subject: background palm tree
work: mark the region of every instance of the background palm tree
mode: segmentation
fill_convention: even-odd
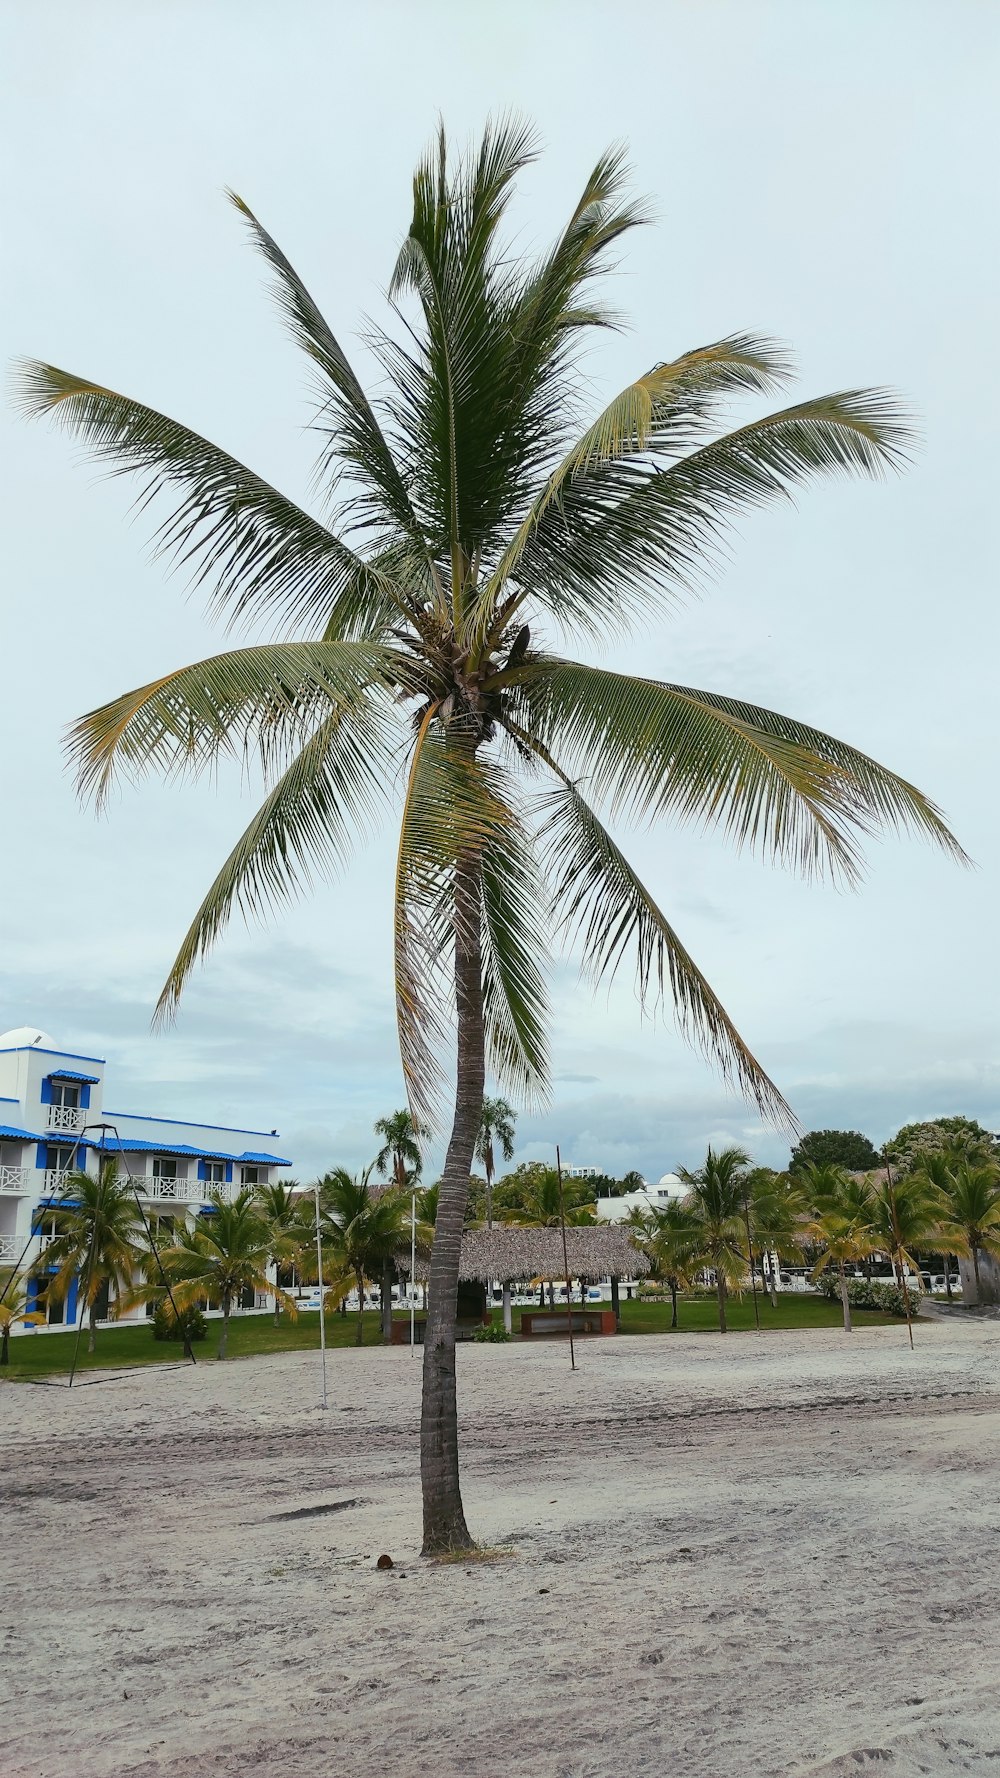
[[[28,1273],[0,1276],[0,1287],[3,1291],[3,1299],[0,1303],[0,1366],[7,1366],[9,1362],[9,1342],[12,1328],[20,1324],[32,1326],[44,1324],[46,1317],[29,1302],[29,1290],[32,1281]]]
[[[650,1263],[650,1275],[666,1282],[671,1294],[671,1329],[678,1327],[678,1290],[688,1288],[698,1267],[702,1224],[690,1203],[676,1198],[644,1211],[634,1207],[625,1220],[628,1227],[633,1230]]]
[[[410,1205],[409,1192],[394,1186],[378,1190],[370,1184],[370,1169],[356,1178],[345,1169],[337,1167],[324,1177],[320,1189],[321,1231],[324,1253],[329,1255],[332,1271],[329,1288],[334,1297],[342,1293],[344,1280],[351,1279],[358,1295],[357,1345],[362,1346],[365,1280],[382,1278],[386,1266],[407,1244]]]
[[[807,1234],[820,1250],[811,1275],[816,1279],[828,1266],[835,1265],[838,1272],[845,1331],[853,1331],[845,1264],[865,1258],[871,1254],[877,1242],[872,1182],[867,1176],[856,1177],[834,1164],[803,1163],[797,1178],[807,1202]]]
[[[551,250],[524,264],[503,231],[516,177],[537,155],[530,130],[503,119],[456,161],[441,134],[414,175],[412,219],[389,282],[393,332],[368,331],[386,391],[370,402],[305,284],[241,198],[232,198],[270,269],[279,307],[319,386],[320,480],[339,502],[322,522],[217,446],[140,402],[44,362],[24,369],[25,411],[56,414],[105,465],[138,475],[141,501],[168,498],[157,544],[211,590],[217,611],[278,638],[172,671],[81,719],[72,734],[81,790],[102,799],[115,772],[210,772],[224,753],[255,751],[269,787],[263,805],[217,874],[183,941],[159,1004],[167,1013],[237,906],[253,915],[308,883],[312,867],[344,865],[356,830],[378,820],[406,759],[395,886],[396,1003],[406,1088],[413,1115],[433,1119],[442,1104],[442,1058],[456,1056],[454,1108],[443,1173],[424,1356],[421,1453],[426,1551],[469,1544],[459,1484],[454,1342],[460,1242],[487,1071],[518,1100],[544,1093],[547,1077],[545,976],[551,935],[579,947],[593,979],[609,978],[631,951],[643,1005],[671,996],[680,1025],[768,1117],[789,1119],[787,1106],[604,821],[701,820],[793,867],[857,879],[860,842],[877,826],[915,829],[960,855],[936,808],[905,781],[829,734],[742,700],[556,655],[553,637],[609,648],[689,591],[729,519],[821,473],[879,474],[904,461],[908,429],[885,392],[842,391],[734,423],[726,415],[733,397],[766,395],[789,380],[787,355],[768,340],[739,334],[655,363],[591,418],[580,347],[613,320],[593,288],[647,213],[627,196],[623,153],[602,155]]]
[[[514,1153],[516,1114],[513,1108],[505,1098],[485,1096],[483,1102],[481,1118],[475,1153],[484,1166],[486,1175],[486,1218],[488,1228],[493,1226],[493,1182],[495,1175],[495,1143],[499,1145],[504,1159],[509,1161]]]
[[[300,1262],[303,1247],[312,1232],[308,1209],[304,1215],[301,1189],[295,1179],[258,1185],[254,1194],[254,1202],[260,1218],[268,1229],[270,1241],[270,1260],[278,1269]],[[275,1293],[274,1322],[277,1327],[280,1321],[281,1298]]]
[[[777,1294],[773,1259],[797,1260],[802,1258],[803,1227],[806,1204],[796,1178],[762,1167],[754,1167],[743,1177],[744,1220],[749,1229],[754,1261],[760,1260],[772,1308],[777,1308]]]
[[[207,1299],[219,1301],[223,1314],[217,1357],[222,1361],[226,1356],[231,1313],[234,1301],[246,1290],[268,1293],[273,1289],[282,1306],[296,1319],[298,1311],[294,1298],[271,1282],[266,1274],[272,1247],[272,1232],[262,1216],[254,1189],[248,1187],[230,1201],[217,1190],[209,1193],[210,1212],[201,1212],[193,1225],[182,1225],[173,1244],[162,1250],[160,1256],[179,1311]],[[141,1293],[147,1297],[158,1289],[152,1284]]]
[[[720,1332],[727,1332],[726,1301],[728,1289],[741,1283],[748,1271],[744,1224],[745,1180],[751,1157],[743,1150],[734,1146],[717,1152],[709,1147],[704,1165],[696,1171],[678,1167],[677,1175],[688,1188],[686,1202],[694,1221],[696,1249],[699,1264],[715,1270]]]
[[[130,1182],[118,1174],[116,1160],[104,1161],[96,1176],[82,1169],[66,1172],[55,1211],[56,1235],[42,1251],[32,1270],[36,1277],[45,1279],[48,1293],[58,1298],[64,1298],[74,1277],[79,1277],[79,1302],[88,1319],[88,1353],[95,1352],[97,1316],[103,1302],[107,1307],[111,1289],[120,1300],[130,1289],[147,1253],[142,1224]]]
[[[950,1167],[943,1157],[930,1157],[914,1176],[940,1192],[942,1201],[942,1234],[946,1235],[950,1224],[955,1230],[952,1252],[969,1254],[972,1260],[977,1304],[983,1302],[979,1259],[982,1252],[995,1259],[1000,1258],[1000,1169],[996,1164],[955,1157],[954,1164]]]
[[[919,1249],[941,1252],[950,1247],[953,1252],[957,1233],[949,1221],[948,1206],[940,1190],[926,1177],[915,1173],[896,1178],[888,1168],[876,1176],[871,1199],[871,1250],[890,1254],[904,1300],[911,1348],[913,1344],[911,1302],[906,1269],[919,1273]]]
[[[385,1118],[377,1119],[373,1132],[384,1139],[376,1158],[373,1167],[384,1176],[391,1163],[392,1180],[399,1191],[411,1191],[419,1179],[422,1168],[421,1144],[431,1136],[430,1128],[413,1117],[408,1109],[402,1109]],[[391,1340],[393,1255],[387,1253],[383,1259],[380,1280],[381,1317],[383,1341]]]

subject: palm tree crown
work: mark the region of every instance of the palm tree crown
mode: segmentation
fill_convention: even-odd
[[[336,1168],[325,1176],[320,1185],[321,1237],[335,1272],[329,1288],[335,1297],[353,1284],[358,1294],[357,1345],[363,1343],[363,1318],[365,1281],[382,1276],[384,1266],[404,1248],[409,1206],[407,1195],[396,1186],[376,1190],[370,1183],[370,1170],[354,1178],[345,1168]]]
[[[62,1183],[61,1201],[56,1211],[57,1234],[40,1255],[35,1269],[40,1276],[50,1275],[49,1289],[57,1296],[64,1296],[74,1276],[79,1276],[81,1299],[87,1311],[89,1324],[88,1351],[95,1349],[98,1301],[112,1287],[120,1298],[132,1287],[134,1274],[147,1256],[141,1220],[129,1180],[119,1177],[115,1160],[104,1162],[96,1176],[83,1169],[68,1171]]]
[[[319,474],[331,513],[321,521],[212,442],[140,402],[46,363],[28,365],[22,379],[25,410],[57,415],[104,464],[139,477],[140,503],[166,496],[157,547],[209,588],[218,613],[276,636],[165,674],[81,719],[71,737],[82,791],[104,798],[116,771],[200,774],[230,754],[257,757],[269,787],[263,804],[213,881],[184,938],[159,1002],[167,1012],[237,906],[252,917],[308,882],[312,870],[345,867],[356,835],[383,820],[393,785],[402,784],[395,889],[396,1004],[404,1075],[413,1116],[436,1116],[452,1030],[458,1024],[456,1111],[444,1169],[424,1363],[425,1547],[467,1539],[458,1499],[452,1344],[461,1228],[487,1068],[515,1098],[543,1094],[547,1082],[546,973],[550,937],[577,944],[592,979],[609,978],[630,953],[643,1004],[671,997],[681,1025],[765,1113],[784,1120],[788,1108],[608,827],[665,818],[718,826],[735,841],[807,870],[858,876],[860,842],[874,827],[912,828],[959,852],[935,807],[905,780],[817,728],[740,699],[586,663],[555,652],[556,637],[607,650],[629,630],[687,594],[729,519],[821,473],[879,474],[904,460],[908,428],[885,392],[849,389],[732,424],[725,411],[733,397],[767,395],[789,380],[787,356],[769,341],[741,333],[655,363],[594,415],[579,368],[581,345],[613,322],[593,286],[645,212],[627,197],[623,154],[602,155],[550,251],[524,264],[503,234],[515,178],[536,156],[531,132],[509,119],[486,128],[478,148],[454,161],[442,132],[414,175],[412,217],[389,282],[393,327],[368,333],[385,385],[371,401],[302,279],[241,198],[232,199],[270,270],[280,312],[309,361],[318,396]]]
[[[217,1356],[222,1360],[226,1354],[230,1317],[234,1300],[247,1288],[262,1293],[273,1293],[294,1319],[298,1312],[294,1299],[269,1280],[267,1270],[273,1247],[272,1231],[262,1216],[255,1189],[247,1187],[230,1202],[217,1189],[209,1194],[209,1210],[198,1215],[194,1224],[180,1227],[175,1243],[160,1253],[176,1305],[182,1309],[205,1298],[218,1298],[222,1308],[223,1323]]]
[[[422,1169],[422,1144],[431,1133],[428,1127],[413,1116],[407,1108],[377,1120],[373,1126],[375,1135],[383,1139],[374,1163],[376,1172],[385,1176],[390,1169],[394,1183],[401,1189],[418,1179]]]

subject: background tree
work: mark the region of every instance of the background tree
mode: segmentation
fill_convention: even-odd
[[[493,1181],[495,1173],[495,1143],[499,1144],[504,1159],[509,1161],[513,1157],[515,1137],[516,1115],[508,1101],[501,1097],[484,1097],[480,1127],[475,1153],[484,1165],[486,1176],[486,1218],[488,1228],[493,1226]]]
[[[79,1302],[88,1319],[88,1353],[95,1351],[97,1317],[103,1301],[110,1312],[110,1292],[123,1299],[130,1290],[146,1253],[142,1223],[128,1179],[118,1176],[116,1160],[104,1161],[96,1176],[82,1169],[66,1172],[55,1212],[57,1235],[43,1250],[32,1270],[37,1277],[46,1279],[47,1292],[58,1300],[64,1298],[74,1277],[79,1278]]]
[[[664,1206],[651,1207],[647,1212],[634,1207],[625,1219],[625,1226],[633,1232],[649,1262],[651,1276],[666,1283],[671,1293],[671,1330],[678,1327],[678,1292],[689,1287],[699,1264],[702,1228],[699,1218],[691,1205],[679,1199],[671,1199]]]
[[[281,1268],[298,1264],[311,1231],[308,1202],[301,1197],[301,1188],[296,1180],[262,1184],[255,1189],[254,1200],[258,1213],[268,1230],[270,1241],[270,1259],[276,1269],[276,1284]],[[281,1299],[276,1293],[274,1303],[274,1325],[280,1324]]]
[[[30,1274],[0,1275],[0,1291],[4,1292],[0,1306],[0,1366],[9,1366],[9,1342],[12,1328],[18,1325],[36,1326],[44,1324],[46,1317],[29,1303]]]
[[[404,1108],[387,1117],[376,1120],[374,1132],[383,1142],[374,1162],[375,1170],[385,1177],[391,1165],[391,1179],[399,1192],[411,1191],[419,1179],[422,1168],[421,1143],[430,1138],[430,1129]],[[391,1289],[395,1270],[393,1262],[395,1255],[387,1252],[383,1258],[379,1279],[382,1337],[387,1344],[391,1339],[392,1307]]]
[[[980,1255],[985,1253],[994,1259],[1000,1259],[1000,1168],[994,1163],[975,1163],[952,1149],[950,1166],[945,1153],[930,1153],[912,1176],[916,1182],[937,1191],[942,1201],[942,1234],[946,1237],[952,1228],[952,1252],[969,1254],[972,1260],[977,1304],[983,1301],[980,1271]]]
[[[859,1172],[872,1170],[880,1164],[879,1154],[868,1137],[855,1130],[824,1129],[807,1132],[793,1148],[788,1171],[794,1175],[811,1165],[828,1165]]]
[[[874,1175],[871,1203],[872,1223],[872,1250],[889,1254],[904,1298],[911,1348],[913,1343],[910,1293],[907,1281],[907,1268],[919,1273],[919,1249],[942,1252],[955,1240],[954,1228],[950,1227],[947,1205],[941,1193],[926,1177],[913,1174],[890,1178],[884,1170]]]
[[[208,1195],[209,1211],[200,1213],[193,1224],[179,1226],[174,1243],[160,1252],[177,1309],[183,1310],[206,1300],[219,1302],[223,1319],[216,1357],[223,1361],[226,1356],[232,1307],[245,1291],[268,1293],[273,1290],[280,1303],[294,1320],[299,1312],[294,1298],[268,1279],[267,1269],[272,1249],[272,1232],[262,1216],[254,1188],[245,1188],[231,1202],[217,1188]],[[133,1294],[147,1298],[158,1293],[158,1287],[154,1283]]]
[[[488,1064],[501,1090],[523,1100],[544,1091],[547,1075],[545,976],[551,931],[580,950],[593,980],[608,979],[631,952],[644,1006],[670,995],[681,1026],[763,1114],[782,1120],[789,1110],[608,827],[672,819],[702,821],[792,867],[857,880],[860,845],[875,827],[915,829],[960,855],[937,810],[911,785],[831,735],[738,698],[630,675],[555,654],[551,637],[609,650],[688,591],[730,519],[829,471],[876,475],[905,460],[908,428],[885,392],[852,390],[731,423],[733,397],[768,395],[789,379],[787,356],[769,340],[738,334],[652,365],[578,430],[593,384],[581,376],[580,347],[611,320],[594,288],[646,211],[628,198],[622,152],[601,156],[553,248],[525,264],[504,227],[517,176],[537,154],[530,130],[505,118],[456,160],[442,132],[414,175],[412,218],[389,284],[394,334],[369,330],[385,391],[371,403],[301,278],[240,198],[233,199],[272,272],[279,306],[319,385],[320,478],[332,518],[322,523],[217,446],[142,403],[46,363],[27,366],[22,385],[26,412],[57,414],[104,465],[138,475],[143,508],[162,491],[171,503],[157,534],[160,548],[212,589],[217,609],[279,637],[167,673],[81,719],[72,734],[81,789],[103,797],[115,770],[208,773],[228,751],[257,757],[268,785],[265,801],[212,884],[183,942],[159,1003],[166,1013],[236,907],[254,913],[299,889],[316,865],[343,865],[357,829],[378,821],[407,754],[395,887],[396,1002],[407,1096],[415,1117],[442,1105],[444,1058],[456,1058],[454,1108],[442,1179],[423,1363],[421,1458],[426,1552],[470,1544],[460,1493],[454,1339],[461,1237]]]
[[[845,1168],[831,1164],[814,1162],[802,1167],[799,1176],[808,1208],[807,1234],[820,1250],[811,1274],[814,1279],[830,1266],[837,1266],[845,1331],[853,1331],[845,1264],[868,1257],[876,1243],[873,1182],[869,1176],[852,1177]]]
[[[698,1263],[715,1271],[720,1332],[727,1332],[726,1301],[728,1289],[741,1283],[748,1270],[744,1224],[745,1182],[750,1165],[750,1156],[740,1148],[733,1146],[717,1152],[709,1146],[704,1164],[695,1171],[677,1167],[678,1178],[689,1188],[684,1202],[692,1213]]]
[[[903,1125],[885,1145],[884,1154],[900,1173],[920,1168],[930,1154],[944,1154],[956,1160],[961,1154],[975,1163],[988,1162],[997,1153],[993,1135],[976,1120],[958,1115]]]
[[[777,1308],[777,1294],[774,1273],[774,1256],[786,1260],[802,1260],[805,1201],[798,1176],[778,1173],[766,1167],[752,1167],[743,1179],[745,1222],[748,1223],[755,1261],[759,1257],[772,1308]]]
[[[328,1287],[334,1296],[341,1292],[344,1278],[351,1280],[358,1293],[357,1345],[362,1346],[365,1281],[383,1278],[385,1266],[405,1247],[408,1231],[410,1204],[409,1192],[394,1185],[377,1191],[370,1182],[370,1169],[355,1178],[346,1169],[336,1168],[325,1176],[320,1187],[321,1241],[325,1257],[329,1257],[333,1272]]]

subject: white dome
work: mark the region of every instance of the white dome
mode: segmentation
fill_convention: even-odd
[[[660,1188],[669,1190],[672,1195],[682,1196],[686,1188],[675,1173],[667,1173],[661,1177],[658,1183]]]
[[[54,1048],[53,1040],[49,1035],[35,1027],[22,1026],[0,1034],[0,1050],[36,1046],[42,1048]]]

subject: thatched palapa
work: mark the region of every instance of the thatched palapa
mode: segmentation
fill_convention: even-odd
[[[566,1276],[561,1230],[503,1223],[490,1229],[467,1230],[463,1235],[459,1278],[483,1283],[535,1278],[555,1281]],[[648,1261],[620,1226],[568,1226],[566,1236],[570,1278],[585,1279],[636,1277],[647,1275]],[[396,1261],[402,1271],[409,1271],[409,1254]],[[418,1276],[422,1264],[418,1255]]]

